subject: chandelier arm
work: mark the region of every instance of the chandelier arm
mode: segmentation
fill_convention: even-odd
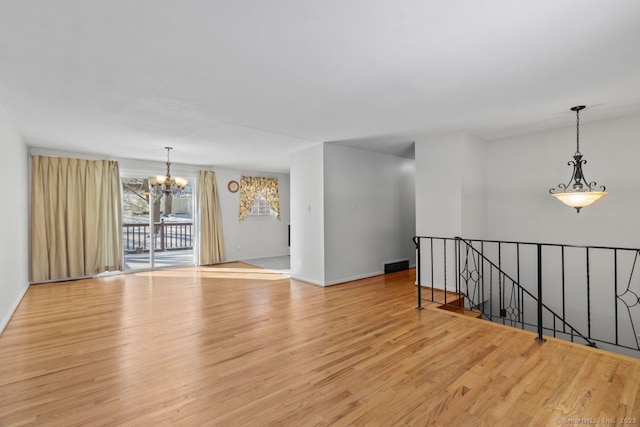
[[[597,182],[593,181],[588,183],[585,180],[585,183],[587,187],[590,191],[599,192],[604,192],[606,191],[606,187],[603,185],[598,186]],[[596,187],[598,188],[593,188]]]
[[[568,189],[575,180],[576,169],[576,165],[575,161],[567,161],[567,165],[572,166],[573,166],[573,170],[570,179],[567,184],[561,183],[556,186],[558,187],[553,187],[549,189],[549,194],[554,194],[564,192]]]
[[[597,182],[595,181],[588,181],[584,175],[584,174],[581,170],[582,178],[583,182],[589,191],[593,191],[602,192],[606,191],[606,187],[603,185],[598,186]],[[586,164],[588,160],[581,160],[582,164]],[[593,188],[595,187],[599,187],[599,189]]]

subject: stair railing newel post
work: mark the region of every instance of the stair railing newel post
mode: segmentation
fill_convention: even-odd
[[[417,258],[416,265],[417,292],[417,303],[416,310],[424,310],[421,303],[422,299],[421,294],[421,258],[420,239],[419,235],[412,238],[416,248],[416,254]]]
[[[506,324],[505,317],[506,319],[506,314],[504,298],[504,285],[502,265],[502,249],[501,242],[498,242],[498,264],[496,273],[498,277],[498,292],[499,310],[501,318],[502,324]]]
[[[431,293],[431,301],[434,301],[434,282],[435,284],[434,277],[434,267],[433,242],[433,238],[429,238],[430,246],[430,263]]]
[[[613,295],[613,299],[615,314],[615,344],[617,345],[619,344],[618,333],[618,304],[617,300],[618,296],[618,290],[617,292],[618,284],[617,271],[618,259],[617,257],[618,251],[614,249],[614,275],[613,286],[614,290]]]
[[[444,304],[447,305],[447,251],[447,247],[446,242],[447,242],[446,238],[442,238],[443,244],[443,269],[444,273],[443,277],[444,285]]]
[[[563,244],[561,247],[561,263],[562,269],[561,267],[562,277],[562,318],[566,320],[566,299],[565,290],[566,292],[565,283],[565,247]],[[566,333],[566,323],[563,323],[563,333]]]
[[[590,257],[589,246],[586,249],[586,263],[587,285],[586,289],[587,291],[587,320],[588,328],[587,337],[589,338],[588,345],[592,347],[596,347],[595,342],[591,341],[591,294],[590,289],[591,289],[590,266]]]
[[[590,283],[590,258],[589,249],[587,246],[586,251],[586,277],[587,281],[586,285],[587,299],[587,336],[591,338],[591,306]]]
[[[519,289],[518,294],[518,302],[517,302],[519,310],[518,313],[518,321],[521,325],[522,329],[524,329],[524,303],[523,298],[524,300],[522,289]],[[521,281],[520,276],[520,245],[518,242],[516,245],[516,258],[517,262],[516,269],[516,278],[518,285]]]
[[[455,236],[454,247],[454,252],[455,274],[455,279],[456,294],[459,295],[461,294],[460,285],[461,287],[460,278],[460,260],[461,256],[460,251],[460,238]],[[464,297],[463,300],[464,302]]]
[[[543,333],[542,294],[542,248],[541,244],[537,244],[537,276],[538,292],[537,311],[538,323],[537,327],[538,331],[538,336],[535,340],[542,343],[546,341],[543,337]]]
[[[485,312],[483,311],[485,310],[484,303],[485,294],[484,287],[485,283],[484,282],[484,242],[480,240],[480,254],[478,258],[480,262],[480,276],[482,281],[481,284],[480,289],[482,289],[480,293],[481,297],[480,300],[482,303],[482,310],[479,311]],[[491,269],[491,267],[488,268]],[[491,283],[488,284],[491,285]],[[491,303],[488,304],[491,305]]]

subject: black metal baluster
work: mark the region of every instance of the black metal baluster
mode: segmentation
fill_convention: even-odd
[[[459,281],[458,270],[459,272],[458,263],[458,257],[459,241],[457,237],[454,240],[454,275],[455,281],[454,279],[455,292],[459,295]]]
[[[617,345],[619,344],[618,331],[618,312],[617,289],[617,249],[614,249],[614,299],[615,321],[615,344]]]
[[[562,289],[561,287],[562,295],[562,305],[563,327],[563,333],[566,333],[566,309],[565,286],[565,247],[563,244],[561,247],[561,261],[562,283]]]
[[[485,296],[485,287],[484,266],[484,241],[481,241],[480,254],[481,252],[481,260],[480,268],[482,280],[481,283],[482,295],[482,299],[481,303],[483,304],[482,311],[485,312],[486,308],[485,306],[484,308]],[[491,307],[491,302],[489,299],[489,303]]]
[[[525,318],[524,311],[525,304],[524,303],[524,291],[522,287],[520,287],[520,298],[522,303],[521,314],[521,321],[522,319],[521,327],[524,331]]]
[[[419,236],[414,236],[413,240],[416,248],[417,254],[416,268],[417,288],[417,300],[418,298],[416,309],[421,311],[423,308],[421,302],[421,261],[420,238]]]
[[[542,308],[542,248],[541,244],[537,244],[537,260],[538,282],[538,301],[537,305],[538,317],[538,336],[535,340],[539,342],[543,342],[547,341],[543,338],[543,328],[542,321],[543,323]]]
[[[586,249],[586,261],[587,283],[587,312],[588,332],[587,336],[590,340],[591,336],[591,318],[590,295],[590,267],[589,246]]]
[[[447,305],[447,257],[446,242],[446,238],[444,238],[443,241],[444,262],[444,304]]]
[[[433,245],[433,238],[430,238],[430,253],[431,261],[430,265],[431,269],[431,302],[434,302],[434,266]]]
[[[498,299],[499,303],[500,316],[502,319],[502,323],[505,324],[505,320],[504,307],[505,307],[504,300],[504,292],[503,288],[502,275],[498,273],[498,287],[499,295]],[[501,261],[501,242],[498,242],[498,272],[502,272]]]
[[[523,303],[521,299],[521,292],[517,292],[518,319],[521,323],[523,330],[524,328],[524,324],[522,315],[522,311]],[[520,277],[520,244],[516,242],[516,251],[517,265],[516,263],[517,271],[517,280],[519,286],[521,282]]]
[[[493,285],[493,278],[492,280],[493,274],[493,266],[489,264],[490,276],[490,280],[489,284],[490,292],[489,299],[490,305],[489,303],[490,313],[490,320],[493,321],[493,301],[492,297],[493,293],[493,288],[492,283]]]

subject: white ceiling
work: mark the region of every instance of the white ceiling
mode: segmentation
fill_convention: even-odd
[[[581,103],[591,107],[580,116],[587,122],[640,111],[640,0],[559,0],[515,1],[493,0],[282,0],[224,1],[202,0],[0,0],[0,101],[30,146],[111,156],[164,161],[166,144],[174,147],[173,162],[269,171],[288,171],[289,152],[327,140],[391,154],[410,156],[412,140],[462,130],[488,140],[574,124],[574,116],[568,108]]]

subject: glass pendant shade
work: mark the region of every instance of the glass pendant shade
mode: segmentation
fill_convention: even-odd
[[[606,192],[586,191],[577,191],[575,192],[567,192],[552,194],[552,195],[565,204],[571,207],[576,208],[578,211],[582,208],[590,205],[599,199],[603,196],[607,194]]]

